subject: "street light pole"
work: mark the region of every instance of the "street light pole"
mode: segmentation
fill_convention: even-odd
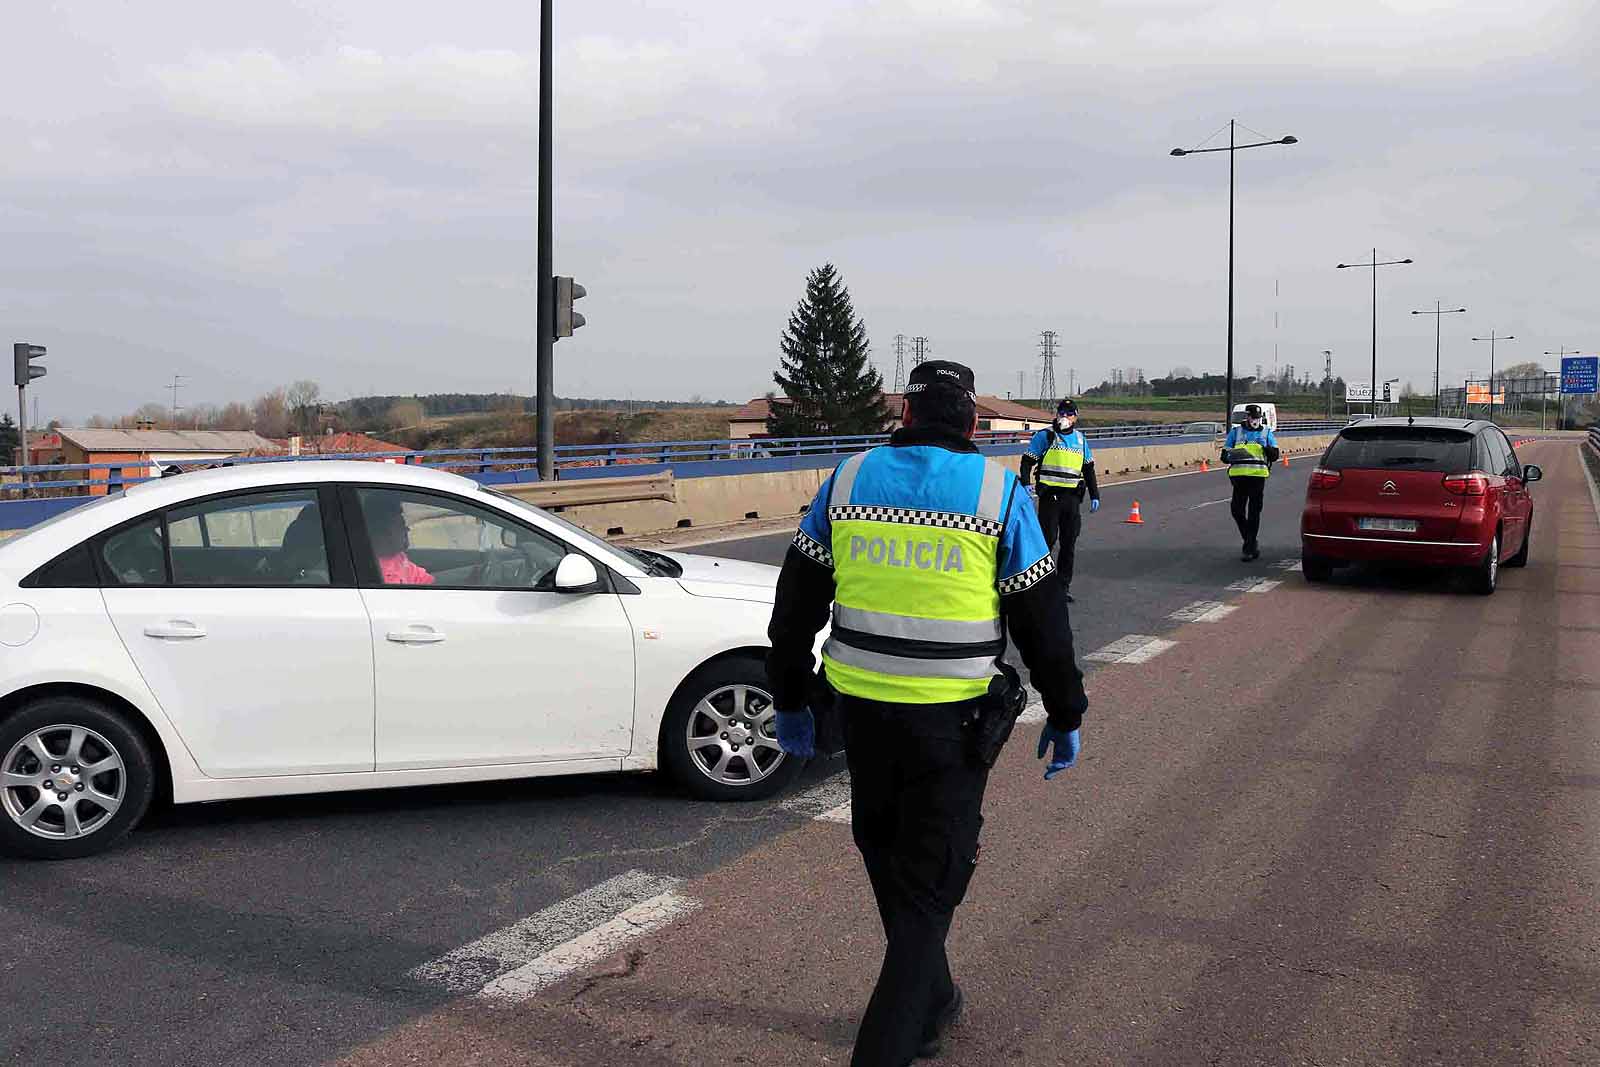
[[[1236,143],[1236,120],[1229,120],[1229,143],[1227,147],[1186,149],[1174,147],[1169,154],[1175,157],[1226,151],[1229,155],[1228,265],[1227,332],[1227,346],[1225,376],[1225,407],[1223,425],[1228,428],[1232,425],[1234,367],[1234,275],[1235,253],[1234,231],[1235,209],[1235,155],[1237,151],[1271,145],[1291,145],[1299,142],[1295,136],[1244,144]]]
[[[1377,396],[1378,384],[1376,364],[1377,317],[1376,296],[1376,286],[1377,268],[1385,266],[1410,264],[1414,261],[1409,258],[1391,261],[1377,261],[1377,249],[1373,248],[1371,263],[1341,263],[1336,265],[1337,269],[1346,269],[1359,267],[1372,270],[1372,329],[1371,352],[1371,376],[1370,380],[1372,392],[1371,408],[1373,417],[1377,417]]]
[[[1442,415],[1442,409],[1440,363],[1440,322],[1443,314],[1465,312],[1466,308],[1442,309],[1442,303],[1436,300],[1436,308],[1432,311],[1423,311],[1413,310],[1412,315],[1431,314],[1436,318],[1436,352],[1434,382],[1435,404],[1435,416]]]
[[[1331,371],[1332,350],[1322,350],[1325,357],[1325,378],[1327,382],[1328,395],[1327,402],[1327,418],[1331,423],[1333,416],[1333,377]]]
[[[1489,337],[1475,337],[1470,340],[1477,342],[1486,341],[1491,344],[1491,363],[1489,381],[1489,421],[1494,423],[1495,389],[1495,345],[1498,340],[1508,340],[1515,339],[1514,335],[1497,335],[1492,329]]]

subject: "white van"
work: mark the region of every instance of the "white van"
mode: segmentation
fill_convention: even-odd
[[[1268,403],[1262,403],[1257,405],[1262,408],[1264,415],[1264,426],[1275,433],[1278,425],[1276,404]],[[1243,424],[1245,417],[1246,402],[1234,405],[1231,421],[1232,425]]]

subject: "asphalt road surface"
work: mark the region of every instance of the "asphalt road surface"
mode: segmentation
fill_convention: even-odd
[[[1118,648],[1089,663],[1091,705],[1081,766],[1047,785],[1024,739],[1004,753],[987,801],[983,861],[950,943],[970,1004],[944,1063],[1600,1062],[1600,690],[1600,526],[1572,443],[1539,443],[1521,451],[1544,466],[1530,567],[1505,571],[1495,597],[1470,597],[1442,578],[1361,571],[1313,588],[1283,566],[1297,556],[1297,513],[1309,461],[1273,471],[1258,563],[1239,564],[1222,475],[1196,475],[1111,487],[1080,541],[1074,624],[1080,656]],[[756,806],[692,804],[652,776],[572,779],[233,803],[165,812],[113,854],[78,864],[0,864],[0,1063],[62,1058],[123,1063],[841,1064],[882,949],[874,911],[837,805],[848,795],[836,763],[816,763],[795,796]],[[777,561],[785,536],[701,549]],[[1137,495],[1146,525],[1120,523]],[[505,995],[462,996],[486,981]]]

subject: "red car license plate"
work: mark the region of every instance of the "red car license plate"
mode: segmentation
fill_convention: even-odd
[[[1419,525],[1417,520],[1375,517],[1359,518],[1358,528],[1365,531],[1402,532],[1412,533],[1417,532]]]

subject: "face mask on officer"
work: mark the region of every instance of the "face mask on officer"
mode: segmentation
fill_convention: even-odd
[[[1055,421],[1057,430],[1065,432],[1071,430],[1075,425],[1076,421],[1076,417],[1071,415],[1059,415]]]

